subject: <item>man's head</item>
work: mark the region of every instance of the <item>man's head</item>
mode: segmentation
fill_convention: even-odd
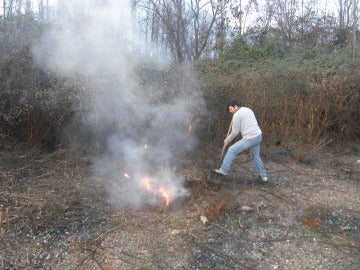
[[[234,99],[232,100],[228,103],[228,108],[229,112],[233,114],[237,111],[238,111],[241,106],[240,103],[239,103],[235,100]]]

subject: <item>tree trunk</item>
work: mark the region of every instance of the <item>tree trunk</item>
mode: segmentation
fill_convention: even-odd
[[[357,26],[357,1],[355,0],[353,0],[353,34],[352,54],[352,58],[354,59],[356,58],[357,40],[356,34]]]

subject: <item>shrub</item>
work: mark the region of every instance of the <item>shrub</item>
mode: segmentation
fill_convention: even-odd
[[[24,142],[30,146],[41,145],[52,149],[62,142],[64,127],[73,121],[81,108],[74,109],[74,105],[80,98],[80,88],[74,88],[75,84],[40,69],[34,65],[31,54],[28,48],[14,51],[0,62],[0,132],[3,138],[7,137],[19,142]]]
[[[205,96],[209,105],[210,119],[203,119],[209,127],[203,135],[203,140],[209,140],[220,137],[224,137],[231,117],[224,112],[225,104],[224,100],[234,98],[238,99],[241,103],[253,109],[269,143],[293,141],[315,144],[324,144],[335,142],[359,139],[360,135],[360,90],[359,62],[351,61],[344,56],[320,56],[310,61],[308,53],[306,61],[300,56],[279,60],[274,60],[269,63],[258,63],[255,68],[246,68],[239,62],[240,68],[230,73],[228,68],[222,68],[224,64],[217,61],[200,63],[197,68],[204,82],[204,88]]]

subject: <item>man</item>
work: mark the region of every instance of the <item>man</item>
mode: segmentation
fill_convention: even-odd
[[[232,142],[239,133],[241,133],[242,139],[238,141],[231,146],[228,149],[220,169],[216,169],[215,172],[219,174],[226,175],[229,173],[232,164],[236,156],[246,150],[250,149],[251,154],[256,171],[264,183],[268,181],[267,173],[263,165],[260,155],[260,145],[262,141],[262,132],[259,126],[253,111],[246,107],[241,106],[236,100],[231,100],[228,105],[229,112],[233,114],[232,122],[232,126],[231,133],[225,138],[224,143],[224,148],[231,142]]]

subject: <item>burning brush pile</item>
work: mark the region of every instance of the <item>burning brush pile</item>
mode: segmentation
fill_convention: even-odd
[[[139,207],[143,205],[170,207],[171,204],[190,196],[190,194],[186,189],[182,187],[182,179],[174,174],[171,170],[164,168],[156,175],[146,175],[146,173],[140,172],[135,172],[133,177],[126,173],[116,181],[112,187],[113,189],[111,193],[115,192],[113,196],[124,203],[124,206],[128,205],[134,207]],[[122,201],[124,197],[128,201]],[[129,197],[131,194],[131,200]]]
[[[143,147],[135,149],[136,155],[129,155],[125,153],[126,158],[122,158],[111,156],[104,157],[98,161],[94,168],[98,176],[107,181],[107,188],[111,204],[119,208],[133,208],[138,209],[147,206],[166,208],[175,208],[181,204],[186,200],[190,198],[190,192],[184,186],[184,181],[183,177],[176,175],[174,168],[165,162],[159,162],[159,154],[154,154],[146,143]]]

